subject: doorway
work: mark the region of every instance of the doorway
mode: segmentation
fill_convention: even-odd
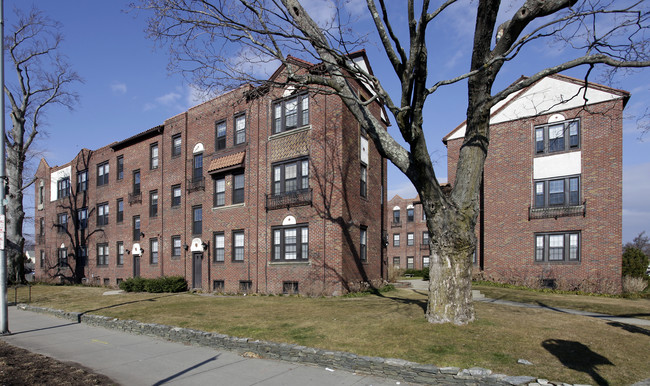
[[[140,262],[141,256],[137,255],[133,255],[133,277],[140,277]]]
[[[198,289],[202,288],[202,267],[203,253],[199,252],[193,252],[193,270],[192,288],[198,288]]]

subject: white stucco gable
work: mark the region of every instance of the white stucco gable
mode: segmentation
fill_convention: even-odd
[[[585,90],[581,82],[562,76],[554,76],[545,78],[520,92],[512,94],[492,108],[492,113],[490,121],[491,125],[542,114],[547,114],[579,107],[585,104],[589,105],[612,100],[624,98],[623,92],[606,91],[602,86],[591,85]],[[466,126],[464,123],[447,136],[447,140],[463,138],[465,134]]]

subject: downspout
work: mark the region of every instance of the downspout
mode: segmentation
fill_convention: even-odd
[[[188,136],[188,114],[187,110],[184,114],[185,149],[184,170],[183,177],[185,180],[183,185],[187,190],[187,159],[189,139]],[[182,245],[188,245],[187,240],[186,240],[187,234],[187,196],[183,201],[183,239],[187,242]],[[184,277],[187,281],[187,258],[188,252],[183,246],[184,256]]]
[[[325,263],[326,255],[327,238],[326,231],[326,223],[325,219],[322,219],[323,225],[323,252],[322,256],[323,272],[323,285],[322,283],[323,293],[326,289],[326,261]],[[327,105],[327,95],[324,96],[324,112],[325,116],[324,123],[324,167],[327,163],[327,145],[328,141],[327,134],[327,126],[328,118],[327,114],[328,110]],[[324,181],[324,188],[325,190],[323,198],[325,200],[327,196],[327,181]]]
[[[484,207],[484,179],[483,177],[480,186],[480,196],[479,194],[480,200],[479,199],[480,207],[480,211],[479,234],[479,244],[478,259],[480,271],[484,271],[484,258],[485,230]]]
[[[260,261],[259,256],[260,244],[258,239],[257,241],[257,237],[259,237],[259,229],[260,207],[260,169],[259,154],[260,132],[260,99],[257,102],[257,111],[258,109],[257,118],[257,153],[258,151],[257,158],[257,177],[256,186],[256,201],[257,215],[255,224],[257,245],[256,250],[256,292],[259,292],[259,267]]]
[[[160,272],[161,276],[164,276],[164,254],[160,252],[164,250],[164,228],[164,212],[163,194],[164,180],[164,147],[165,149],[164,140],[164,125],[161,131],[161,137],[159,149],[159,157],[160,179],[159,200],[158,198],[159,206],[159,210],[161,218],[161,227],[159,235],[159,253]]]

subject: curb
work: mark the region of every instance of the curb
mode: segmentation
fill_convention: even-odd
[[[419,384],[467,385],[540,385],[571,386],[562,382],[553,382],[528,376],[509,376],[502,374],[493,374],[491,370],[477,367],[462,369],[455,367],[440,367],[393,358],[369,357],[346,352],[326,350],[285,343],[279,343],[228,336],[228,335],[153,323],[145,323],[77,312],[68,312],[60,310],[23,304],[18,304],[17,309],[46,314],[84,324],[116,330],[133,334],[155,337],[178,343],[197,345],[217,349],[223,349],[240,353],[253,353],[265,358],[361,373]]]

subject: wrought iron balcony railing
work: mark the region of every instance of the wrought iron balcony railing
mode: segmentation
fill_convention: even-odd
[[[203,177],[198,177],[200,178],[196,178],[188,179],[187,183],[186,188],[187,193],[191,193],[196,191],[201,190],[205,191],[205,178]]]
[[[554,218],[564,217],[581,216],[586,217],[586,201],[584,201],[582,205],[572,206],[555,207],[539,208],[535,208],[529,207],[529,220],[533,219]]]
[[[266,194],[266,211],[281,208],[286,208],[298,206],[311,205],[312,203],[312,188],[299,190],[277,195],[271,194]]]
[[[132,205],[136,203],[142,203],[142,193],[140,192],[133,192],[128,194],[128,201],[129,205]]]

